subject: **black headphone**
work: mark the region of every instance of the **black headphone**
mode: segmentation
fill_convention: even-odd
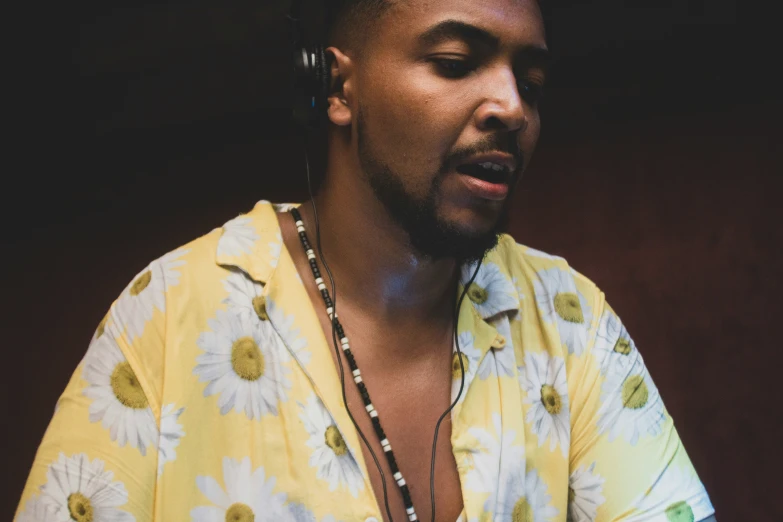
[[[293,83],[292,118],[297,125],[309,129],[316,129],[322,126],[324,120],[330,86],[330,72],[329,65],[323,45],[317,43],[308,46],[303,40],[303,30],[301,20],[301,10],[302,0],[292,0],[288,17],[291,27],[291,42],[293,50]]]
[[[330,68],[323,45],[317,44],[305,46],[302,39],[301,8],[302,0],[292,0],[290,12],[287,17],[291,26],[291,41],[293,49],[293,92],[292,117],[294,122],[305,131],[321,128],[327,120],[326,110],[331,80]],[[431,455],[430,472],[430,486],[431,520],[435,521],[436,508],[435,499],[435,464],[438,435],[441,424],[457,404],[464,390],[465,380],[465,369],[458,339],[458,329],[459,311],[469,288],[475,279],[484,259],[478,262],[471,277],[465,285],[456,303],[454,321],[454,338],[461,371],[461,382],[457,396],[439,418],[436,424]],[[348,408],[345,386],[344,369],[341,361],[338,366],[341,384],[343,402],[347,413],[359,435],[369,451],[381,478],[383,489],[383,502],[389,522],[393,522],[390,508],[385,474],[373,449]],[[307,181],[316,227],[316,245],[322,263],[328,275],[331,287],[335,316],[337,305],[337,292],[333,277],[321,247],[319,218],[312,190],[308,153],[306,145],[304,148],[307,172]],[[332,342],[338,361],[342,360],[342,351],[338,346],[334,322],[332,321]]]

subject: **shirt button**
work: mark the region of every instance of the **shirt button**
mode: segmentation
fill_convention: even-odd
[[[497,349],[505,347],[506,343],[506,340],[504,336],[500,334],[498,334],[491,344],[492,348],[496,348]]]

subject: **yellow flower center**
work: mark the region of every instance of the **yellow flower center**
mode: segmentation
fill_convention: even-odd
[[[627,378],[624,382],[622,390],[622,396],[623,406],[630,409],[639,409],[646,405],[649,395],[647,386],[642,375],[635,375]]]
[[[541,401],[548,413],[555,415],[561,413],[562,404],[561,397],[552,385],[543,385],[541,388]]]
[[[249,381],[255,381],[263,375],[265,367],[264,358],[255,341],[250,337],[242,337],[234,342],[232,349],[232,367],[236,374],[243,379]]]
[[[513,509],[511,518],[512,522],[533,522],[534,520],[533,514],[532,510],[526,500],[526,498],[520,498],[516,503]]]
[[[665,511],[668,522],[694,522],[695,519],[694,514],[690,506],[684,501],[680,501],[669,506]]]
[[[75,492],[70,495],[67,500],[68,508],[71,519],[77,522],[92,522],[94,519],[93,508],[89,499],[79,492]]]
[[[575,492],[570,486],[568,489],[568,503],[570,504],[574,502],[575,500]]]
[[[225,518],[225,522],[254,522],[255,516],[251,508],[243,503],[233,503],[226,512]]]
[[[266,311],[265,302],[265,296],[258,296],[252,299],[252,304],[254,309],[258,317],[262,320],[268,320],[268,315]]]
[[[467,371],[468,367],[469,361],[467,356],[463,353],[460,354],[454,353],[452,362],[451,366],[453,379],[460,379],[462,374],[462,368],[460,364],[460,359],[462,359],[462,364]]]
[[[328,447],[332,449],[336,456],[340,456],[344,455],[348,452],[347,446],[342,436],[336,426],[330,424],[325,433],[325,442]]]
[[[148,270],[137,278],[133,283],[130,289],[130,294],[134,296],[138,295],[148,286],[151,281],[152,277],[151,271]]]
[[[631,351],[631,344],[629,339],[620,338],[616,343],[613,349],[614,352],[619,353],[623,355],[629,355]]]
[[[557,314],[565,321],[580,324],[584,322],[584,318],[579,299],[577,294],[573,293],[558,293],[554,299],[554,307]]]
[[[133,370],[128,362],[126,361],[117,364],[110,377],[110,382],[114,393],[119,402],[127,407],[137,409],[143,409],[148,407],[148,401],[144,392]]]
[[[95,335],[96,339],[102,336],[105,330],[105,327],[109,316],[108,312],[100,322],[96,330],[96,331]]]
[[[471,283],[467,293],[469,298],[476,304],[482,304],[487,301],[488,297],[488,291],[475,283]]]

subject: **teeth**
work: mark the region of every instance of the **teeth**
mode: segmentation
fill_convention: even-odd
[[[484,163],[480,163],[479,165],[484,168],[487,169],[491,169],[495,171],[502,171],[506,170],[506,167],[492,162],[486,162]]]

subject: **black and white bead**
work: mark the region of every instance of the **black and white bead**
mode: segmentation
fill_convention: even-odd
[[[321,294],[325,304],[327,313],[335,328],[355,382],[360,393],[364,404],[373,425],[374,430],[382,447],[395,481],[400,489],[406,509],[409,521],[413,522],[418,520],[407,484],[397,465],[390,443],[381,426],[377,411],[372,403],[367,389],[364,383],[359,369],[350,348],[350,344],[334,309],[334,305],[318,268],[315,254],[310,244],[305,231],[304,224],[298,209],[292,207],[290,211],[294,218],[299,237],[308,259],[317,287]]]

